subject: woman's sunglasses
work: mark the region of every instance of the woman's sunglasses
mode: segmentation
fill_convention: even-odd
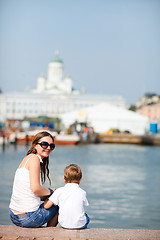
[[[36,143],[39,144],[43,149],[47,149],[48,147],[49,146],[50,146],[50,150],[54,150],[55,146],[55,144],[53,143],[49,144],[48,142],[44,141],[40,143]]]

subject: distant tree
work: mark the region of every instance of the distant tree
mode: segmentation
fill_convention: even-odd
[[[132,105],[127,109],[135,112],[136,110],[136,106],[134,105]]]
[[[145,93],[144,96],[148,98],[152,98],[153,96],[157,96],[157,94],[155,93]]]

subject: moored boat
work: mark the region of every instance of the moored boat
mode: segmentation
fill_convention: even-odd
[[[72,145],[76,144],[80,141],[80,137],[77,135],[71,134],[67,134],[61,135],[63,134],[59,134],[55,136],[55,144],[60,145]]]
[[[125,133],[114,133],[112,134],[99,134],[99,136],[100,142],[105,143],[127,143],[140,144],[142,140],[141,141],[141,136]]]
[[[0,137],[0,145],[4,145],[8,143],[7,139],[5,137],[1,136]]]
[[[151,145],[160,145],[160,134],[151,135],[153,134],[147,135],[137,135],[125,133],[114,133],[112,134],[99,134],[99,138],[101,143],[123,143],[134,144]]]
[[[9,138],[9,142],[12,143],[24,144],[28,144],[33,141],[34,136],[40,131],[38,130],[34,130],[36,131],[19,132],[15,133],[15,132],[10,134]],[[78,135],[70,134],[57,134],[57,132],[50,132],[54,138],[55,142],[55,144],[60,145],[72,145],[76,144],[80,141],[80,137]]]

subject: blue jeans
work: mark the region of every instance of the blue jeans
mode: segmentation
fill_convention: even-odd
[[[88,224],[89,224],[90,220],[90,219],[86,213],[85,214],[87,222],[86,223],[81,229],[86,229]]]
[[[58,214],[58,206],[53,205],[53,206],[48,209],[44,209],[44,207],[43,203],[42,203],[39,208],[35,211],[31,212],[27,212],[23,214],[19,215],[15,214],[9,209],[10,217],[13,223],[18,226],[22,227],[31,228],[35,228],[40,227],[46,223],[50,220],[56,215]]]

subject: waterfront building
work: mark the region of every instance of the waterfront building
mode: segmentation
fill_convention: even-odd
[[[160,101],[156,103],[151,103],[147,105],[144,105],[140,107],[135,111],[139,113],[140,113],[140,114],[148,117],[151,122],[160,122]]]
[[[136,108],[138,109],[144,106],[152,104],[156,104],[156,103],[160,102],[160,96],[155,93],[146,93],[145,95],[139,98],[136,102]]]
[[[6,120],[22,120],[26,117],[36,117],[43,116],[52,117],[56,117],[60,118],[62,114],[76,110],[82,109],[86,107],[90,107],[100,103],[109,103],[113,105],[118,106],[125,108],[125,103],[124,99],[120,96],[114,95],[109,95],[87,94],[80,90],[75,90],[73,86],[73,82],[70,76],[63,77],[63,62],[59,56],[58,52],[56,52],[54,57],[48,66],[48,77],[43,76],[45,75],[40,75],[37,80],[37,89],[32,89],[28,88],[25,92],[0,93],[0,121],[3,122]]]
[[[141,114],[142,115],[147,116],[151,122],[160,122],[160,96],[154,93],[146,93],[143,97],[139,98],[136,103],[136,112]]]

